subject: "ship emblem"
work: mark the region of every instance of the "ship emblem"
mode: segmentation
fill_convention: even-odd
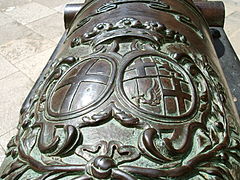
[[[115,66],[114,62],[106,58],[91,58],[77,64],[67,71],[51,91],[47,109],[50,116],[56,116],[58,117],[68,115],[78,115],[83,111],[94,107],[99,101],[103,100],[107,93],[109,93],[109,89],[113,81],[115,70]]]
[[[167,57],[145,55],[134,58],[125,68],[121,81],[122,81],[122,87],[123,95],[127,101],[130,106],[146,114],[161,117],[161,119],[168,118],[175,118],[179,119],[184,117],[189,116],[194,113],[194,108],[196,104],[195,97],[195,89],[191,80],[187,72],[178,64],[174,60]]]

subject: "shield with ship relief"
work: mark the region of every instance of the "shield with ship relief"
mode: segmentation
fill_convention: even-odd
[[[49,96],[47,105],[47,109],[48,115],[54,117],[63,118],[69,115],[77,116],[81,115],[85,111],[87,111],[95,107],[101,101],[106,98],[113,81],[116,67],[115,62],[111,59],[107,57],[97,57],[95,58],[91,58],[84,60],[70,68],[56,84],[52,89]]]
[[[160,121],[171,121],[175,118],[174,122],[181,122],[185,120],[185,117],[190,117],[194,112],[194,108],[196,105],[195,93],[195,89],[192,80],[188,74],[175,60],[163,55],[146,55],[142,56],[131,58],[123,69],[123,73],[121,79],[121,93],[127,104],[133,108],[138,112],[142,112],[147,116],[153,116],[155,120]]]

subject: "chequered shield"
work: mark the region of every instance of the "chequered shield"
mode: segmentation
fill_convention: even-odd
[[[122,81],[123,85],[123,90],[127,100],[140,111],[146,114],[155,115],[159,117],[168,118],[180,118],[186,115],[189,115],[193,113],[193,107],[196,103],[194,98],[195,92],[193,84],[189,76],[185,70],[173,60],[164,58],[159,56],[153,56],[148,55],[144,56],[140,56],[132,60],[125,70]]]

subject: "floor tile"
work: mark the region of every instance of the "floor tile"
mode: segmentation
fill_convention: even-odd
[[[57,45],[61,39],[63,34],[59,37],[57,37],[51,40],[56,43],[56,47]]]
[[[55,14],[49,16],[33,22],[26,25],[28,27],[39,34],[40,34],[48,39],[53,40],[54,40],[57,38],[61,37],[64,31],[64,21],[63,14],[59,13],[55,13]]]
[[[24,26],[17,22],[13,22],[0,26],[0,45],[10,41],[16,40],[30,35],[30,34],[35,33],[32,30]]]
[[[17,128],[12,128],[11,130],[4,134],[5,135],[0,136],[0,144],[5,152],[7,149],[7,145],[13,136],[17,135]]]
[[[236,53],[236,54],[240,54],[240,30],[238,31],[234,34],[234,35],[229,38],[230,41]]]
[[[84,3],[85,0],[51,0],[53,1],[45,0],[34,0],[32,1],[37,2],[45,6],[52,8],[54,8],[64,4],[67,5],[65,4],[76,3]]]
[[[14,21],[12,18],[7,15],[3,14],[5,13],[0,12],[0,26],[2,26],[6,24],[10,23]]]
[[[33,0],[0,0],[0,11],[9,11],[7,10],[13,9],[17,6],[25,4],[30,2]]]
[[[30,57],[16,64],[16,67],[26,75],[32,80],[35,82],[39,76],[45,66],[50,58],[55,48],[56,47],[53,47],[43,52]]]
[[[16,8],[11,11],[5,12],[5,14],[10,15],[12,18],[25,25],[26,24],[42,18],[50,15],[55,13],[56,11],[49,8],[38,3],[32,2],[31,3],[25,4],[21,6],[17,6]]]
[[[49,48],[57,44],[53,42],[36,33],[33,33],[29,35],[21,38],[22,39],[13,40],[1,45],[0,46],[0,54],[2,54],[7,60],[13,64],[17,63],[26,58],[32,56]]]
[[[84,3],[86,1],[84,0],[69,0],[68,3]]]
[[[4,57],[0,55],[0,80],[9,75],[14,73],[18,71],[18,69],[16,68],[10,63],[5,59],[7,58],[4,58]]]
[[[5,157],[5,152],[3,148],[3,146],[2,148],[0,144],[0,165],[1,165]]]
[[[240,13],[240,6],[233,5],[228,3],[224,3],[225,7],[225,15],[226,17],[235,12],[235,11],[239,11]]]
[[[238,0],[222,0],[227,4],[232,4],[230,5],[240,6],[240,1]]]
[[[237,11],[233,13],[226,17],[224,29],[225,29],[227,35],[230,37],[240,29],[240,21],[239,23],[240,17],[240,10],[239,12]]]
[[[84,0],[71,0],[69,1],[68,2],[68,3],[65,3],[58,6],[54,7],[55,10],[61,13],[64,13],[64,9],[66,5],[67,4],[83,3],[84,3]]]
[[[33,85],[33,82],[26,76],[21,72],[17,72],[1,80],[0,81],[1,88],[0,89],[0,118],[1,122],[0,131],[0,135],[2,135],[6,133],[17,126],[19,119],[19,112],[22,104],[24,100],[27,96],[31,89]]]
[[[70,1],[68,0],[33,0],[33,1],[48,7],[53,8],[62,4],[66,4]]]
[[[67,4],[64,4],[60,5],[54,8],[54,10],[55,10],[60,13],[64,14],[64,9],[66,5]]]

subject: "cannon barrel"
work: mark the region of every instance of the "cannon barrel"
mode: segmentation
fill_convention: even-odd
[[[66,6],[64,19],[66,31],[49,61],[24,103],[21,109],[17,135],[13,137],[9,143],[5,159],[0,169],[0,178],[9,180],[20,179],[79,179],[83,180],[100,179],[121,179],[125,180],[156,179],[180,179],[193,180],[218,179],[231,180],[240,179],[240,119],[226,80],[235,80],[228,85],[235,90],[240,84],[234,69],[225,76],[220,63],[227,59],[235,68],[240,67],[239,63],[233,61],[233,51],[222,29],[224,24],[224,6],[222,2],[214,2],[182,0],[89,0],[82,4],[71,4]]]

